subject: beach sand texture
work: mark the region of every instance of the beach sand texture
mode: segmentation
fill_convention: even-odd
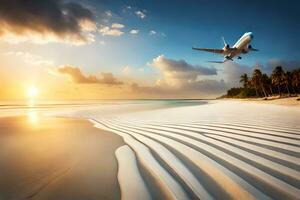
[[[96,117],[91,120],[97,127],[116,133],[123,137],[126,144],[133,149],[140,164],[142,172],[150,177],[143,178],[145,182],[155,186],[165,198],[176,199],[296,199],[300,197],[300,110],[292,107],[258,104],[250,104],[246,102],[228,101],[213,101],[203,105],[171,108],[109,116],[102,118]]]
[[[111,105],[112,111],[108,113],[109,107],[96,106],[73,109],[42,111],[47,115],[89,119],[100,132],[105,131],[112,135],[123,137],[124,143],[119,141],[102,160],[110,156],[118,162],[117,172],[112,174],[117,182],[119,187],[110,188],[117,191],[120,187],[120,196],[115,198],[128,199],[300,199],[300,112],[299,108],[277,105],[259,104],[235,101],[208,101],[199,105],[162,107],[151,109],[137,109],[135,105],[128,106],[120,105]],[[93,159],[97,154],[102,155],[104,150],[95,145],[94,149],[87,147],[82,148],[91,152]],[[76,150],[77,155],[82,152],[81,147]],[[85,143],[92,138],[84,138]],[[100,168],[98,173],[106,173]],[[91,183],[91,187],[99,187],[99,185],[95,186]],[[58,195],[56,199],[64,199]],[[71,199],[69,195],[65,199]],[[61,192],[62,196],[66,192]]]

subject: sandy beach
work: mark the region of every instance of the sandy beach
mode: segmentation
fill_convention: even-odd
[[[122,139],[118,135],[94,128],[91,123],[85,120],[40,117],[41,118],[22,117],[14,117],[0,118],[0,167],[1,171],[0,176],[0,200],[19,199],[81,199],[120,199],[120,190],[117,181],[117,161],[114,155],[116,149],[124,144]]]
[[[270,97],[266,99],[264,98],[260,98],[254,99],[256,98],[237,99],[231,99],[233,98],[225,99],[220,100],[223,101],[242,101],[242,102],[244,101],[252,103],[267,104],[280,105],[287,106],[291,106],[300,108],[300,97],[287,97],[283,98],[275,97]]]
[[[19,113],[26,114],[26,109],[5,111],[10,117],[0,119],[1,133],[0,169],[4,172],[0,176],[0,193],[2,199],[17,199],[21,198],[44,199],[191,199],[298,199],[300,195],[300,111],[299,107],[224,100],[199,101],[189,105],[183,100],[176,102],[149,101],[141,103],[120,103],[84,106],[34,109],[37,117],[16,117]]]

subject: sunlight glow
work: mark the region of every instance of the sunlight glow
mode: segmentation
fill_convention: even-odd
[[[27,96],[32,99],[36,97],[37,97],[38,93],[38,91],[37,87],[33,86],[30,86],[27,90]]]

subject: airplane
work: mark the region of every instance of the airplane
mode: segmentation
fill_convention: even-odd
[[[218,63],[224,63],[230,60],[233,61],[233,58],[237,56],[238,59],[242,59],[243,58],[239,55],[242,54],[246,54],[250,52],[251,51],[258,51],[258,49],[253,48],[250,44],[253,38],[254,37],[252,32],[247,32],[231,47],[225,40],[223,36],[222,38],[224,45],[225,46],[221,49],[217,49],[201,48],[191,48],[194,50],[204,51],[213,53],[222,54],[224,55],[224,60],[222,61],[209,61],[207,62]]]

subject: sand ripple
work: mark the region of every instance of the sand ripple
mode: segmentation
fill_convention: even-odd
[[[300,199],[300,132],[299,121],[300,111],[278,106],[250,105],[239,103],[220,103],[197,106],[172,108],[116,115],[101,116],[88,115],[92,122],[98,127],[112,132],[122,136],[125,142],[133,152],[129,157],[135,156],[136,160],[135,164],[136,174],[140,174],[140,185],[146,187],[147,194],[149,193],[152,199]],[[129,190],[124,181],[119,179],[121,190]],[[136,190],[129,189],[131,194],[139,192],[138,186]],[[122,199],[127,199],[126,195],[122,195]],[[127,173],[123,171],[123,179]]]

